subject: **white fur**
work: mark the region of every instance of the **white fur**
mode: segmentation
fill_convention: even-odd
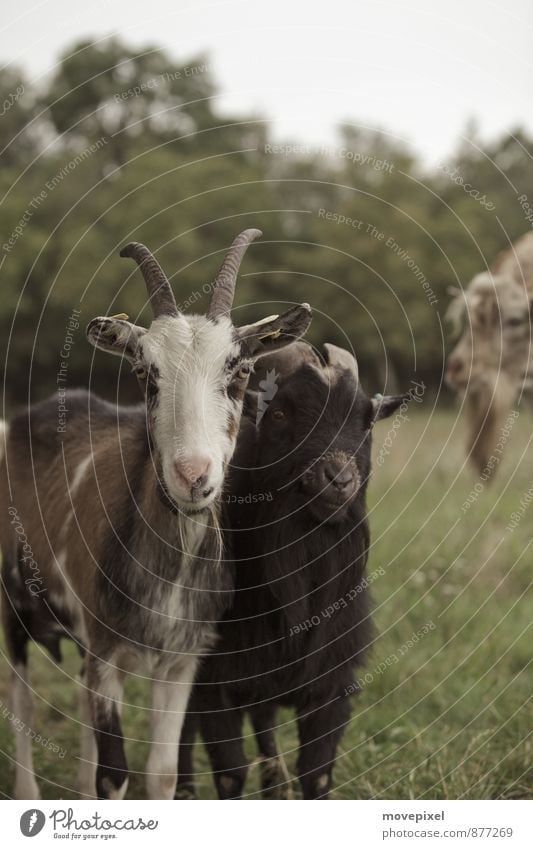
[[[75,470],[69,485],[69,490],[71,499],[75,496],[93,459],[93,454],[89,453],[78,465]]]
[[[188,701],[196,670],[196,660],[192,659],[180,670],[179,677],[167,680],[152,681],[151,746],[146,768],[147,772],[146,779],[148,799],[173,799],[176,786],[176,771],[180,736]]]
[[[12,678],[12,707],[15,717],[13,725],[15,730],[16,760],[16,774],[14,795],[16,799],[39,799],[40,795],[34,774],[31,731],[33,719],[33,697],[26,666],[18,663],[14,668]]]
[[[92,725],[89,694],[87,688],[86,677],[82,676],[80,680],[79,693],[80,748],[80,761],[78,773],[78,788],[81,795],[92,798],[96,797],[96,773],[98,757],[95,737]]]
[[[179,543],[183,557],[194,558],[197,554],[206,532],[207,526],[213,524],[214,518],[211,514],[204,513],[189,516],[184,514],[179,514],[178,532],[179,530]]]
[[[110,717],[114,705],[120,717],[122,709],[123,683],[122,676],[115,662],[116,654],[108,661],[98,660],[98,676],[94,685],[96,691],[92,695],[99,699],[99,709],[104,711]]]
[[[108,794],[107,798],[111,800],[123,800],[126,794],[129,781],[128,777],[119,788],[115,788],[109,781],[108,788]],[[104,779],[105,784],[106,779]]]
[[[482,306],[486,298],[492,296],[495,300],[501,316],[497,318],[494,332],[499,331],[500,320],[504,321],[515,318],[523,318],[529,307],[529,299],[527,291],[523,286],[518,285],[513,279],[484,272],[475,276],[467,288],[457,300],[463,313],[465,307],[470,311]]]
[[[190,506],[190,501],[177,484],[174,468],[175,460],[186,463],[187,459],[199,456],[210,459],[209,487],[213,487],[213,494],[194,505],[199,508],[205,506],[219,494],[222,488],[225,465],[230,459],[234,445],[227,432],[229,418],[235,408],[234,403],[224,393],[228,376],[225,368],[227,357],[236,357],[240,349],[239,343],[233,340],[233,331],[230,319],[223,317],[216,324],[203,316],[162,317],[155,319],[142,340],[143,356],[147,363],[156,367],[159,372],[159,395],[154,431],[155,441],[161,453],[164,482],[171,496],[182,506]]]
[[[75,470],[71,480],[68,486],[69,497],[71,502],[79,489],[89,466],[93,460],[93,453],[91,452],[79,463]],[[72,509],[68,514],[64,523],[61,534],[61,539],[62,541],[66,540],[69,527],[74,517],[74,510]]]
[[[475,276],[465,291],[457,295],[451,303],[447,314],[457,334],[462,327],[463,331],[448,359],[464,367],[457,373],[448,373],[446,379],[452,388],[463,389],[468,381],[469,386],[484,387],[486,396],[490,398],[497,384],[501,386],[504,380],[510,380],[518,392],[523,375],[527,372],[531,357],[529,326],[530,294],[510,276],[495,275],[485,272]],[[482,409],[484,401],[478,407]]]
[[[9,428],[8,424],[4,421],[0,419],[0,462],[3,458],[5,453],[8,435],[9,433]]]

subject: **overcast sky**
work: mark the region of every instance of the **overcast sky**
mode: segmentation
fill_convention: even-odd
[[[93,0],[84,3],[79,0],[2,0],[0,61],[22,65],[35,81],[52,70],[60,50],[82,36],[99,39],[115,32],[133,45],[160,44],[182,63],[197,52],[209,53],[221,91],[220,108],[239,113],[257,109],[271,121],[275,137],[312,144],[333,142],[335,125],[343,120],[384,129],[407,140],[430,161],[442,160],[453,149],[470,116],[477,119],[482,138],[490,138],[520,123],[533,132],[533,5],[531,0],[412,0],[406,3],[401,0],[269,0],[228,0],[209,2],[198,0]]]

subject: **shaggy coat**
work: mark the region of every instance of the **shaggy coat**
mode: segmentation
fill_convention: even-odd
[[[140,243],[131,243],[121,253],[134,258],[143,272],[155,318],[147,329],[130,323],[125,315],[95,317],[86,328],[89,342],[130,362],[144,393],[144,403],[137,407],[118,407],[84,391],[67,394],[62,406],[68,411],[66,425],[59,422],[57,398],[33,406],[12,421],[4,435],[5,455],[0,463],[0,544],[3,558],[2,617],[12,672],[11,700],[16,718],[16,798],[38,798],[29,737],[24,730],[32,726],[32,694],[27,665],[27,641],[40,642],[59,660],[61,636],[75,639],[84,657],[80,690],[81,718],[80,793],[101,798],[123,798],[127,790],[128,774],[120,723],[124,675],[132,671],[151,680],[151,748],[146,768],[149,798],[174,798],[179,735],[199,657],[212,647],[217,622],[233,592],[231,566],[223,561],[219,517],[224,477],[235,446],[245,392],[253,362],[263,354],[293,343],[310,325],[309,305],[294,306],[284,314],[236,328],[229,317],[238,267],[248,244],[261,233],[249,229],[235,239],[215,280],[207,316],[186,316],[178,310],[170,285],[153,255]]]
[[[300,342],[300,365],[294,369],[295,357],[267,357],[261,365],[264,393],[274,397],[266,406],[259,401],[259,417],[248,393],[248,416],[241,427],[227,502],[227,516],[236,568],[234,601],[219,626],[216,650],[203,661],[191,702],[181,747],[178,798],[193,794],[191,746],[197,721],[208,750],[220,798],[240,797],[248,768],[242,746],[243,714],[250,713],[262,759],[262,784],[264,795],[277,795],[282,783],[273,732],[277,707],[288,706],[296,709],[300,740],[298,773],[305,798],[327,798],[337,745],[349,716],[354,674],[372,643],[371,606],[365,574],[370,541],[365,496],[370,472],[371,430],[375,420],[391,413],[403,399],[387,398],[371,403],[359,384],[354,358],[331,346],[326,346],[326,367]],[[278,392],[269,391],[273,368],[278,376]]]

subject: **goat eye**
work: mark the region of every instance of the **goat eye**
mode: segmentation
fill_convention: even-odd
[[[280,409],[275,409],[272,414],[275,420],[280,421],[284,420],[285,416],[284,412]]]
[[[139,379],[144,380],[147,378],[148,372],[146,368],[142,366],[139,366],[134,369],[136,375]]]

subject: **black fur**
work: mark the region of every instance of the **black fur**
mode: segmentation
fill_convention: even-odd
[[[250,712],[263,761],[262,776],[264,795],[277,795],[281,781],[273,732],[277,706],[291,706],[297,711],[300,740],[298,771],[304,798],[327,798],[337,745],[351,714],[346,691],[353,690],[354,669],[361,664],[372,641],[369,592],[364,577],[370,540],[365,500],[370,468],[373,407],[351,372],[338,370],[335,379],[326,381],[318,368],[305,364],[284,379],[259,424],[243,419],[231,477],[228,522],[236,569],[234,602],[219,626],[219,640],[214,653],[204,659],[191,701],[181,744],[177,798],[189,797],[193,791],[192,747],[195,726],[199,722],[214,772],[220,798],[236,798],[242,793],[247,767],[241,742],[243,713]],[[355,462],[361,484],[354,498],[340,507],[332,507],[324,491],[311,497],[301,483],[325,456],[342,456],[347,467]]]

